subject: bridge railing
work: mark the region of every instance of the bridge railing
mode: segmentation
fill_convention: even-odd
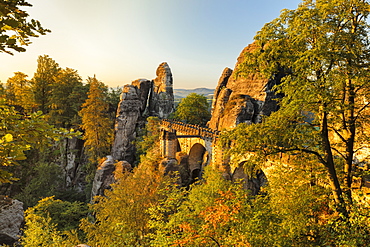
[[[168,129],[172,129],[178,131],[179,131],[188,135],[195,135],[206,138],[215,139],[220,133],[220,131],[208,128],[202,127],[198,125],[187,124],[176,120],[168,119],[164,119],[160,122],[162,126]]]

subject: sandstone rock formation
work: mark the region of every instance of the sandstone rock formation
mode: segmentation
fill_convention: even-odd
[[[9,246],[15,243],[19,239],[20,233],[20,229],[24,219],[23,203],[17,200],[13,200],[5,196],[0,196],[0,246],[4,244],[9,245]]]
[[[151,81],[142,79],[133,82],[132,85],[125,85],[123,89],[117,111],[115,129],[115,136],[112,148],[112,155],[115,160],[125,160],[131,164],[134,162],[135,146],[133,143],[137,136],[137,130],[141,126],[144,119],[143,114],[145,110],[150,87],[151,85]]]
[[[83,163],[87,158],[83,151],[83,140],[75,137],[71,139],[66,138],[61,142],[63,153],[61,153],[59,163],[64,172],[66,189],[72,189],[78,192],[83,192],[87,184],[85,179],[85,175],[83,171]]]
[[[230,129],[234,128],[241,123],[256,123],[261,122],[263,116],[267,116],[278,109],[276,99],[282,96],[277,94],[272,89],[274,86],[279,84],[283,75],[276,75],[272,78],[263,78],[259,73],[242,74],[235,72],[245,60],[245,54],[252,52],[258,47],[253,43],[244,48],[237,60],[234,71],[229,68],[224,69],[214,93],[214,97],[212,107],[212,117],[208,124],[208,127],[217,130]],[[219,167],[223,172],[224,177],[235,181],[242,179],[244,188],[248,190],[253,194],[257,194],[260,188],[266,181],[265,177],[263,173],[258,173],[253,176],[246,174],[243,167],[231,167],[228,158],[221,157],[217,157],[219,164],[224,164]]]
[[[114,182],[114,178],[113,173],[115,169],[113,157],[111,156],[107,156],[107,159],[100,164],[99,165],[96,171],[95,176],[93,182],[91,194],[91,199],[98,195],[103,195],[103,193],[105,189],[109,189],[110,185]]]
[[[248,191],[253,195],[257,195],[260,191],[261,187],[265,186],[267,183],[267,179],[265,175],[262,170],[257,170],[253,176],[246,174],[243,166],[238,166],[234,171],[232,175],[232,180],[235,182],[242,180],[242,184],[244,189]]]
[[[167,118],[174,110],[174,105],[169,102],[174,102],[173,87],[173,83],[172,74],[168,64],[164,62],[159,65],[156,72],[157,77],[154,79],[152,93],[150,97],[150,103],[149,107],[151,116],[156,116],[160,118]]]
[[[221,76],[214,94],[212,117],[208,125],[210,128],[220,130],[233,128],[240,123],[246,122],[249,123],[256,123],[261,121],[263,115],[271,115],[271,112],[276,111],[278,107],[275,100],[280,95],[276,95],[272,90],[272,87],[280,82],[281,76],[275,76],[275,78],[266,79],[257,74],[239,75],[227,67],[223,72]],[[251,52],[256,49],[255,44],[251,44],[242,51],[235,66],[237,69],[239,65],[244,62],[245,58],[244,54]]]
[[[117,173],[122,173],[126,171],[130,171],[132,168],[130,164],[128,162],[124,161],[119,162],[115,163],[112,156],[108,155],[106,160],[99,164],[98,168],[95,174],[95,176],[93,182],[91,194],[91,201],[96,196],[100,195],[104,195],[104,190],[109,189],[110,189],[110,185],[116,181],[117,177],[116,178]]]
[[[135,148],[134,141],[138,135],[137,131],[144,127],[146,117],[151,116],[156,116],[162,118],[167,118],[174,110],[174,102],[172,73],[166,62],[160,64],[156,72],[157,78],[152,81],[144,79],[136,80],[130,85],[125,85],[122,92],[121,97],[116,116],[115,137],[112,149],[112,155],[114,159],[120,161],[124,160],[132,164],[135,160]]]
[[[150,116],[155,116],[161,118],[167,118],[174,110],[173,80],[171,70],[166,62],[160,64],[156,72],[157,77],[153,80],[141,79],[133,81],[132,84],[124,86],[121,94],[116,116],[114,140],[112,147],[111,156],[98,167],[93,183],[92,198],[97,195],[102,195],[104,190],[108,188],[115,180],[114,175],[114,171],[125,170],[130,164],[134,164],[136,150],[134,141],[135,141],[139,131],[145,126],[146,118]],[[122,167],[118,167],[113,164],[116,160],[121,162]]]

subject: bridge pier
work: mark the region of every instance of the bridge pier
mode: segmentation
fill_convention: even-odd
[[[172,159],[176,158],[177,146],[177,141],[176,132],[170,132],[163,129],[161,131],[161,155],[166,158],[171,159]]]

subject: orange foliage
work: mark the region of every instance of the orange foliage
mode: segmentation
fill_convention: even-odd
[[[201,226],[192,225],[188,222],[184,222],[178,225],[179,230],[178,231],[182,233],[183,238],[176,240],[172,246],[187,246],[199,243],[208,246],[207,244],[214,244],[217,242],[217,246],[228,246],[221,243],[219,243],[229,237],[233,239],[237,243],[232,246],[243,246],[248,247],[251,245],[246,241],[245,237],[239,234],[233,235],[233,224],[240,222],[238,215],[242,208],[242,202],[238,199],[233,191],[230,189],[226,191],[219,190],[218,192],[220,196],[214,200],[212,205],[207,207],[198,214],[195,218],[201,219],[203,223]],[[228,236],[223,236],[224,232],[229,232]],[[217,239],[221,240],[218,243]]]

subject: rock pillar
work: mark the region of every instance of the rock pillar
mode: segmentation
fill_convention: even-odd
[[[177,147],[177,143],[176,132],[171,132],[164,130],[162,130],[161,137],[161,153],[163,157],[170,159],[175,159],[176,157]]]

